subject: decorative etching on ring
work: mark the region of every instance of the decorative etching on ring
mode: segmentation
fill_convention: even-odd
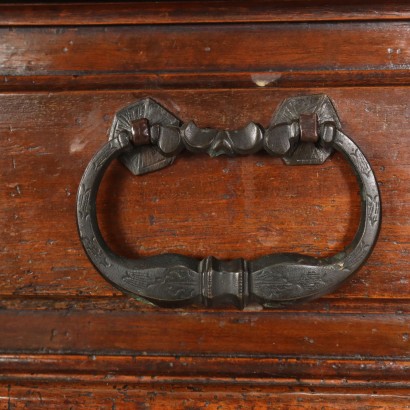
[[[207,306],[234,305],[241,309],[250,303],[271,307],[288,305],[316,298],[335,289],[364,263],[369,256],[376,242],[381,222],[381,201],[376,179],[369,163],[359,148],[341,129],[341,124],[330,99],[325,95],[312,95],[287,99],[280,105],[267,130],[252,122],[240,130],[219,130],[197,127],[193,122],[183,123],[171,113],[151,99],[138,101],[120,110],[116,115],[111,129],[109,141],[97,152],[88,165],[80,182],[77,198],[77,220],[80,238],[86,254],[103,277],[125,293],[158,305],[172,307],[201,303]],[[321,164],[337,149],[352,166],[356,174],[361,193],[361,217],[358,229],[353,240],[344,251],[327,258],[318,258],[297,254],[271,254],[248,262],[242,259],[230,260],[221,260],[211,257],[200,260],[176,254],[163,254],[146,258],[130,259],[117,255],[108,247],[99,230],[96,212],[96,198],[100,182],[106,169],[112,160],[119,158],[130,171],[137,175],[155,171],[171,164],[182,150],[208,153],[211,157],[221,155],[237,156],[251,154],[263,149],[273,156],[281,157],[287,165]]]

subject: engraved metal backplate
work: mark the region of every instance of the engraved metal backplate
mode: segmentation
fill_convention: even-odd
[[[150,98],[147,98],[128,105],[120,110],[116,113],[113,122],[109,135],[109,140],[118,138],[121,133],[131,133],[132,123],[138,119],[145,118],[151,123],[166,126],[177,126],[181,123],[179,119],[160,105]],[[119,159],[134,175],[140,175],[160,169],[173,163],[175,157],[166,157],[159,152],[154,145],[144,145],[135,148],[135,149],[121,155]]]

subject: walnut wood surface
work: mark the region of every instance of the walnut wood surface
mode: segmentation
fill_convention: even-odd
[[[304,6],[292,1],[231,8],[227,2],[193,3],[181,9],[181,2],[108,4],[0,5],[0,170],[0,218],[3,228],[0,245],[0,408],[219,408],[359,408],[408,408],[409,387],[410,146],[408,142],[409,96],[409,38],[408,6],[402,2],[345,2],[327,6],[316,0]],[[137,99],[151,96],[183,120],[194,120],[201,127],[239,128],[251,120],[267,126],[276,107],[285,97],[324,92],[333,99],[345,132],[356,141],[372,164],[380,185],[383,208],[382,228],[377,246],[365,266],[334,293],[310,304],[277,311],[250,309],[244,312],[195,308],[166,311],[126,298],[101,278],[85,257],[76,231],[75,196],[82,173],[91,156],[105,141],[115,111]],[[267,253],[291,251],[324,257],[342,249],[353,237],[359,218],[358,184],[347,163],[336,154],[322,166],[288,167],[266,155],[231,159],[184,154],[168,169],[136,178],[117,162],[111,166],[103,182],[98,202],[101,228],[115,251],[134,257],[170,251],[201,257],[213,254],[221,258],[253,258]]]
[[[373,77],[392,82],[393,74],[398,71],[399,82],[409,78],[406,68],[410,62],[410,53],[406,45],[410,40],[410,26],[408,21],[378,22],[364,22],[306,23],[248,24],[202,24],[94,27],[75,27],[0,28],[0,36],[7,47],[0,48],[2,89],[11,91],[16,84],[28,84],[39,80],[45,88],[43,75],[51,76],[49,83],[55,78],[61,83],[64,79],[73,88],[78,81],[84,87],[83,76],[91,76],[91,82],[102,76],[101,82],[115,83],[114,75],[140,76],[139,81],[143,83],[141,75],[148,74],[145,87],[152,87],[166,83],[167,76],[194,84],[196,74],[202,76],[219,74],[220,81],[226,81],[227,73],[234,76],[230,83],[234,86],[235,76],[247,74],[248,80],[254,87],[280,85],[284,76],[284,85],[305,81],[315,77],[317,82],[326,80],[328,76],[336,81],[339,75],[349,81],[350,86],[354,81],[363,82],[362,75],[368,80]],[[116,86],[121,88],[121,81],[117,81]]]
[[[255,0],[251,2],[242,0],[233,2],[226,1],[159,1],[155,2],[141,1],[135,3],[129,2],[106,2],[102,4],[95,4],[83,2],[69,2],[65,5],[54,1],[47,4],[8,4],[0,5],[0,25],[11,26],[87,25],[151,24],[202,23],[271,22],[292,21],[388,20],[397,20],[410,17],[410,8],[407,1],[389,0],[375,0],[371,2],[360,0],[350,0],[327,2],[320,0],[311,0],[307,2],[302,0]]]
[[[93,385],[92,391],[85,392],[83,383],[38,382],[34,389],[30,384],[17,382],[12,385],[0,385],[0,393],[4,398],[11,397],[6,403],[11,409],[41,408],[52,409],[70,408],[93,410],[132,409],[205,409],[218,410],[222,408],[230,410],[244,409],[278,409],[282,410],[306,408],[316,410],[350,409],[355,410],[361,405],[366,409],[408,409],[408,389],[375,389],[351,388],[348,395],[345,388],[315,389],[310,386],[299,386],[295,388],[275,385],[260,387],[254,382],[238,380],[240,386],[222,379],[218,385],[211,384],[206,386],[196,384],[164,383],[159,386],[155,384],[148,385],[141,383],[137,385],[131,383],[118,385],[105,382],[103,386]]]
[[[325,316],[312,313],[250,311],[246,312],[228,311],[151,311],[147,313],[139,309],[132,312],[111,311],[97,312],[78,310],[74,307],[70,310],[38,311],[12,310],[0,312],[1,323],[7,330],[7,338],[0,339],[0,352],[83,354],[110,355],[117,354],[136,355],[203,356],[227,356],[263,358],[270,357],[307,357],[316,356],[325,358],[358,357],[369,360],[388,357],[405,361],[409,351],[407,314],[352,314],[328,312]]]
[[[339,251],[351,240],[358,225],[359,205],[357,182],[347,163],[337,155],[320,167],[287,167],[279,161],[263,155],[236,159],[220,158],[212,160],[205,156],[183,155],[170,168],[141,177],[134,177],[118,163],[112,167],[104,180],[99,201],[101,226],[114,250],[129,256],[144,256],[173,251],[199,257],[212,254],[220,258],[244,257],[249,259],[272,252],[298,252],[325,256]],[[118,293],[89,264],[78,239],[74,215],[77,184],[88,161],[107,138],[106,133],[115,109],[149,94],[184,119],[193,119],[201,126],[237,128],[252,120],[266,125],[279,102],[296,91],[244,90],[198,91],[153,91],[148,93],[135,91],[126,93],[110,92],[5,95],[1,96],[3,131],[1,166],[4,177],[2,218],[13,222],[5,225],[4,245],[0,255],[2,265],[0,291],[2,295],[85,295],[104,296]],[[364,89],[323,89],[335,102],[346,132],[358,143],[368,157],[380,182],[383,205],[382,231],[374,253],[361,271],[330,297],[403,298],[409,294],[405,274],[408,268],[409,206],[408,176],[410,167],[404,124],[408,113],[406,88],[396,89],[373,88],[367,89],[363,100]],[[298,95],[310,90],[297,90]]]
[[[406,384],[402,380],[406,378],[406,360],[376,357],[372,359],[361,357],[332,358],[288,357],[261,357],[257,359],[258,366],[254,366],[256,359],[252,357],[169,356],[131,355],[123,354],[119,356],[92,354],[88,355],[32,354],[3,354],[0,360],[3,369],[22,383],[29,373],[32,380],[38,377],[44,380],[56,377],[63,381],[69,374],[72,381],[102,383],[107,380],[107,372],[111,384],[124,384],[129,382],[131,378],[136,376],[136,368],[154,383],[159,384],[164,380],[189,378],[193,382],[205,384],[206,378],[229,378],[234,368],[236,377],[245,380],[254,378],[260,388],[273,382],[278,385],[290,385],[294,388],[311,386],[320,389],[320,386],[329,388],[336,387],[335,380],[345,378],[349,374],[348,383],[352,383],[356,388],[366,387],[366,383],[371,382],[374,388],[387,388],[395,385],[405,388]],[[160,379],[155,381],[154,376]],[[323,379],[325,373],[327,378]]]

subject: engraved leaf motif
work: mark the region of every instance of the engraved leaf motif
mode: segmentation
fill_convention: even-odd
[[[302,274],[298,282],[298,284],[302,289],[303,290],[313,290],[325,285],[325,283],[324,279],[325,273],[324,272],[316,271],[309,271]]]
[[[143,270],[139,271],[126,271],[126,274],[122,277],[122,281],[126,284],[132,288],[136,290],[144,289],[147,285],[148,280],[147,282],[148,275],[147,277],[147,272]]]
[[[374,226],[378,220],[378,216],[380,211],[380,204],[379,195],[377,194],[373,196],[367,194],[367,203],[368,219],[371,225]]]
[[[366,175],[367,179],[370,176],[371,170],[370,166],[361,151],[357,148],[355,148],[353,152],[351,154],[356,160],[356,166],[362,174]]]
[[[272,274],[272,271],[268,269],[261,271],[256,277],[255,275],[253,286],[256,293],[260,294],[269,299],[275,298],[287,293],[291,290],[294,285],[292,283],[289,279],[288,276],[283,273],[278,275]]]
[[[347,256],[344,263],[345,267],[350,270],[355,266],[360,263],[361,263],[362,260],[366,255],[370,247],[370,245],[363,240],[361,240],[356,249]]]
[[[90,188],[86,188],[85,184],[81,184],[79,189],[78,200],[78,205],[79,215],[81,220],[85,219],[87,215],[89,212],[87,205],[89,203],[90,193],[91,195],[91,190]]]
[[[272,270],[266,269],[254,276],[253,288],[255,293],[268,299],[295,297],[306,292],[310,292],[322,287],[326,284],[325,278],[326,274],[324,271],[314,270],[302,271],[292,270],[292,272],[277,272],[273,273]]]
[[[197,293],[199,288],[198,278],[197,273],[187,268],[177,267],[175,268],[170,268],[165,270],[162,275],[156,276],[153,281],[147,285],[147,289],[154,290],[155,293],[164,297],[170,297],[174,299],[186,299],[194,297],[195,293]]]
[[[82,239],[85,248],[89,256],[99,264],[106,267],[110,267],[111,265],[105,254],[100,247],[97,242],[95,237],[92,238],[92,239],[88,236],[83,236]]]

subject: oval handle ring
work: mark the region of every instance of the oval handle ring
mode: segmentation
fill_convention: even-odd
[[[381,206],[379,190],[375,176],[369,163],[359,148],[340,128],[340,124],[333,106],[328,97],[321,95],[300,97],[286,100],[280,107],[270,127],[265,129],[253,123],[238,131],[228,131],[198,128],[194,123],[183,124],[170,113],[150,99],[137,102],[117,113],[111,132],[111,138],[95,155],[87,166],[80,183],[77,198],[77,219],[80,238],[87,255],[102,276],[120,290],[134,297],[165,307],[177,307],[193,303],[208,306],[217,306],[229,304],[242,308],[251,303],[271,307],[283,306],[313,299],[333,291],[365,262],[376,243],[381,221]],[[176,254],[164,254],[138,259],[129,259],[115,254],[104,241],[97,223],[96,200],[98,189],[104,173],[111,161],[118,157],[136,174],[150,172],[170,164],[182,148],[195,152],[207,152],[212,156],[223,154],[232,155],[246,155],[264,148],[270,155],[282,157],[287,164],[322,163],[334,149],[343,154],[355,171],[361,192],[361,214],[359,226],[354,238],[345,250],[331,257],[319,258],[298,254],[272,254],[249,261],[238,259],[225,261],[210,257],[201,260]],[[293,106],[293,113],[289,114],[289,107]]]

